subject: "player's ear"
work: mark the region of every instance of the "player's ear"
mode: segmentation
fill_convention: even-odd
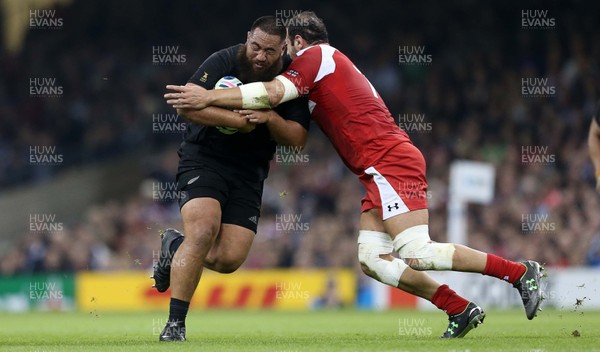
[[[247,43],[250,39],[251,32],[249,30],[247,33],[247,41],[246,39]]]

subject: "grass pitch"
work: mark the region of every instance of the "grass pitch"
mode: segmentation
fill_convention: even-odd
[[[99,312],[0,314],[0,351],[232,351],[443,351],[447,352],[486,351],[524,351],[535,352],[558,351],[600,351],[600,312],[545,311],[532,321],[528,321],[522,311],[487,311],[486,323],[471,331],[464,339],[442,340],[438,338],[447,326],[445,315],[439,312],[393,311],[377,312],[343,310],[339,311],[297,312],[249,311],[192,311],[187,319],[188,343],[158,343],[158,334],[163,327],[166,317],[166,312],[130,313]]]

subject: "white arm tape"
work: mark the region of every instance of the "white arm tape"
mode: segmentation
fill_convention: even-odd
[[[242,107],[245,109],[258,109],[269,108],[271,107],[269,99],[268,93],[265,86],[262,82],[256,82],[243,85],[239,87],[241,92],[242,98]]]
[[[287,101],[295,99],[299,97],[299,93],[295,85],[287,78],[283,76],[279,75],[274,78],[276,79],[282,83],[284,87],[284,94],[280,102],[281,103],[287,102]]]

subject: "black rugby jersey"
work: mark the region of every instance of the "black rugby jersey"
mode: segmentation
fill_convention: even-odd
[[[254,180],[263,180],[267,177],[269,169],[269,163],[275,153],[276,143],[272,138],[265,124],[259,124],[251,133],[244,133],[224,134],[215,127],[192,123],[187,123],[187,128],[178,152],[180,158],[179,173],[199,167],[203,164],[207,164],[215,168],[234,173],[243,177]],[[188,82],[196,84],[206,89],[213,89],[217,81],[225,76],[233,76],[240,79],[236,55],[244,44],[239,44],[221,50],[214,53],[203,62]],[[284,119],[296,121],[308,130],[310,121],[310,115],[307,98],[299,98],[279,105],[274,110]],[[289,66],[291,59],[285,54],[282,72]]]

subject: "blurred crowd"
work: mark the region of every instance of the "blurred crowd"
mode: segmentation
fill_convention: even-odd
[[[552,266],[600,265],[600,216],[600,195],[594,191],[595,175],[587,153],[587,130],[600,93],[600,30],[590,8],[549,4],[547,16],[557,19],[555,28],[521,28],[521,7],[464,1],[469,13],[449,4],[415,3],[398,10],[392,1],[365,9],[359,2],[345,2],[343,9],[327,3],[313,8],[327,23],[332,44],[350,57],[379,91],[396,120],[412,113],[423,117],[422,125],[403,125],[426,158],[431,237],[435,240],[446,240],[449,166],[455,158],[491,162],[496,168],[496,190],[492,205],[469,205],[468,245],[512,259],[531,258]],[[0,59],[0,189],[47,180],[62,169],[106,160],[142,145],[153,148],[160,169],[147,171],[148,178],[174,179],[178,134],[152,134],[152,114],[169,112],[162,98],[164,84],[185,82],[202,60],[215,50],[243,41],[253,19],[264,14],[275,14],[275,9],[304,9],[290,0],[281,4],[236,2],[243,16],[216,16],[232,6],[179,2],[76,2],[57,11],[66,27],[55,32],[29,30],[22,51],[13,55],[3,50]],[[264,192],[262,214],[255,243],[244,266],[248,268],[283,267],[357,267],[356,242],[362,189],[355,176],[349,173],[317,126],[313,124],[302,162],[287,164],[275,158]],[[90,206],[78,222],[66,224],[62,231],[23,233],[0,260],[0,273],[150,268],[159,246],[159,231],[167,227],[182,228],[177,203],[153,199],[141,186],[122,198]],[[30,167],[27,156],[31,145],[56,145],[66,158],[62,166]],[[28,87],[30,77],[56,77],[65,92],[60,98],[31,98]],[[178,45],[188,60],[184,65],[156,66],[152,60],[152,47],[158,45]],[[400,46],[420,46],[432,61],[424,66],[398,62]],[[554,87],[553,93],[542,97],[523,94],[523,78],[546,77],[546,87]]]

